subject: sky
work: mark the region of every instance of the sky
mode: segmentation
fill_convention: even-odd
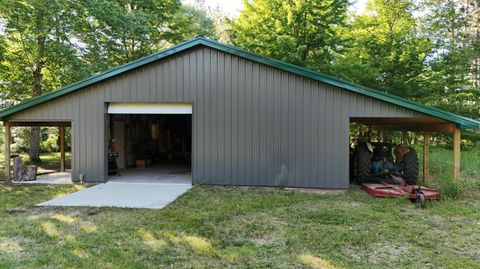
[[[223,10],[226,15],[230,17],[234,17],[238,15],[243,6],[243,0],[204,0],[207,7],[215,8],[218,7]],[[365,6],[367,0],[355,0],[351,1],[354,2],[350,10],[357,12],[355,13],[360,13],[364,10]],[[183,3],[192,4],[196,2],[195,0],[182,0]]]

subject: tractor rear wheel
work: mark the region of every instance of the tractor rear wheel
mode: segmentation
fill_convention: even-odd
[[[371,152],[370,152],[366,143],[359,143],[355,149],[354,156],[354,168],[355,178],[358,183],[362,183],[367,181],[370,177],[371,173]]]
[[[419,173],[419,169],[418,158],[416,151],[414,149],[410,149],[410,151],[403,156],[403,165],[404,171],[403,171],[405,182],[408,184],[416,184],[418,177]]]

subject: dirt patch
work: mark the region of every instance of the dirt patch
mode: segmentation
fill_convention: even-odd
[[[435,227],[442,229],[446,227],[447,222],[444,217],[443,217],[439,215],[431,215],[429,219],[432,226]]]
[[[394,263],[398,261],[410,251],[409,247],[405,245],[394,244],[386,241],[382,241],[374,244],[369,250],[364,248],[350,247],[346,249],[346,253],[356,262],[362,262],[367,261],[373,265],[379,265],[383,264],[387,261]]]
[[[19,207],[17,208],[9,208],[5,209],[6,212],[13,215],[14,214],[20,214],[24,213],[28,211],[28,208],[24,207]]]
[[[49,217],[56,213],[58,210],[54,209],[56,208],[39,207],[35,207],[30,209],[26,217],[27,220],[37,220],[42,218]]]
[[[323,195],[344,195],[347,191],[348,190],[338,189],[324,189],[306,188],[285,188],[285,190],[290,191],[292,191],[302,193],[309,193]]]
[[[260,247],[278,247],[285,246],[285,240],[282,239],[284,238],[277,237],[270,235],[268,236],[267,236],[255,238],[250,239],[250,240],[255,246]]]
[[[62,214],[72,218],[80,216],[82,213],[82,211],[77,209],[68,209],[60,207],[35,207],[31,208],[28,208],[30,209],[26,212],[24,214],[28,220],[35,220],[47,217],[50,218],[58,214]]]
[[[307,188],[292,188],[270,187],[263,187],[257,186],[253,187],[245,186],[225,186],[227,187],[212,186],[211,188],[233,189],[245,192],[250,192],[254,191],[263,192],[283,192],[281,191],[290,192],[308,193],[317,194],[324,194],[331,195],[329,194],[342,195],[347,193],[348,189],[329,189]]]
[[[258,187],[240,186],[238,187],[233,187],[235,188],[242,191],[248,191],[269,192],[280,192],[278,191],[292,192],[307,193],[323,195],[342,195],[346,193],[348,189],[329,189],[307,188],[296,188],[266,187]]]
[[[288,223],[277,218],[273,217],[266,213],[256,213],[249,215],[238,215],[231,221],[237,225],[227,227],[223,230],[224,238],[230,238],[229,244],[238,245],[243,245],[243,242],[247,241],[258,247],[280,247],[285,246],[285,233],[288,226]]]
[[[348,204],[352,207],[358,207],[363,205],[363,203],[360,203],[358,202],[353,201]]]
[[[0,240],[0,254],[5,254],[12,257],[17,258],[22,257],[28,254],[27,250],[22,246],[28,243],[26,238],[21,237],[17,236],[15,237],[9,238],[1,237]]]

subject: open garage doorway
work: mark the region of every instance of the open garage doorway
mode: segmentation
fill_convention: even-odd
[[[134,105],[128,104],[127,106],[115,105],[109,105],[109,127],[110,131],[108,147],[108,181],[156,183],[176,183],[191,184],[192,126],[191,104],[180,109],[178,105],[150,104],[138,104]]]

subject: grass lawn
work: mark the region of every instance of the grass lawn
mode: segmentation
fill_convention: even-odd
[[[344,194],[295,193],[281,190],[209,187],[196,187],[162,210],[123,209],[105,208],[100,209],[78,208],[36,208],[33,204],[82,188],[77,186],[0,186],[0,268],[220,268],[225,267],[260,268],[480,268],[480,192],[478,188],[468,192],[459,200],[430,203],[425,210],[417,209],[408,201],[397,199],[376,199],[368,196],[358,189],[349,190]]]

